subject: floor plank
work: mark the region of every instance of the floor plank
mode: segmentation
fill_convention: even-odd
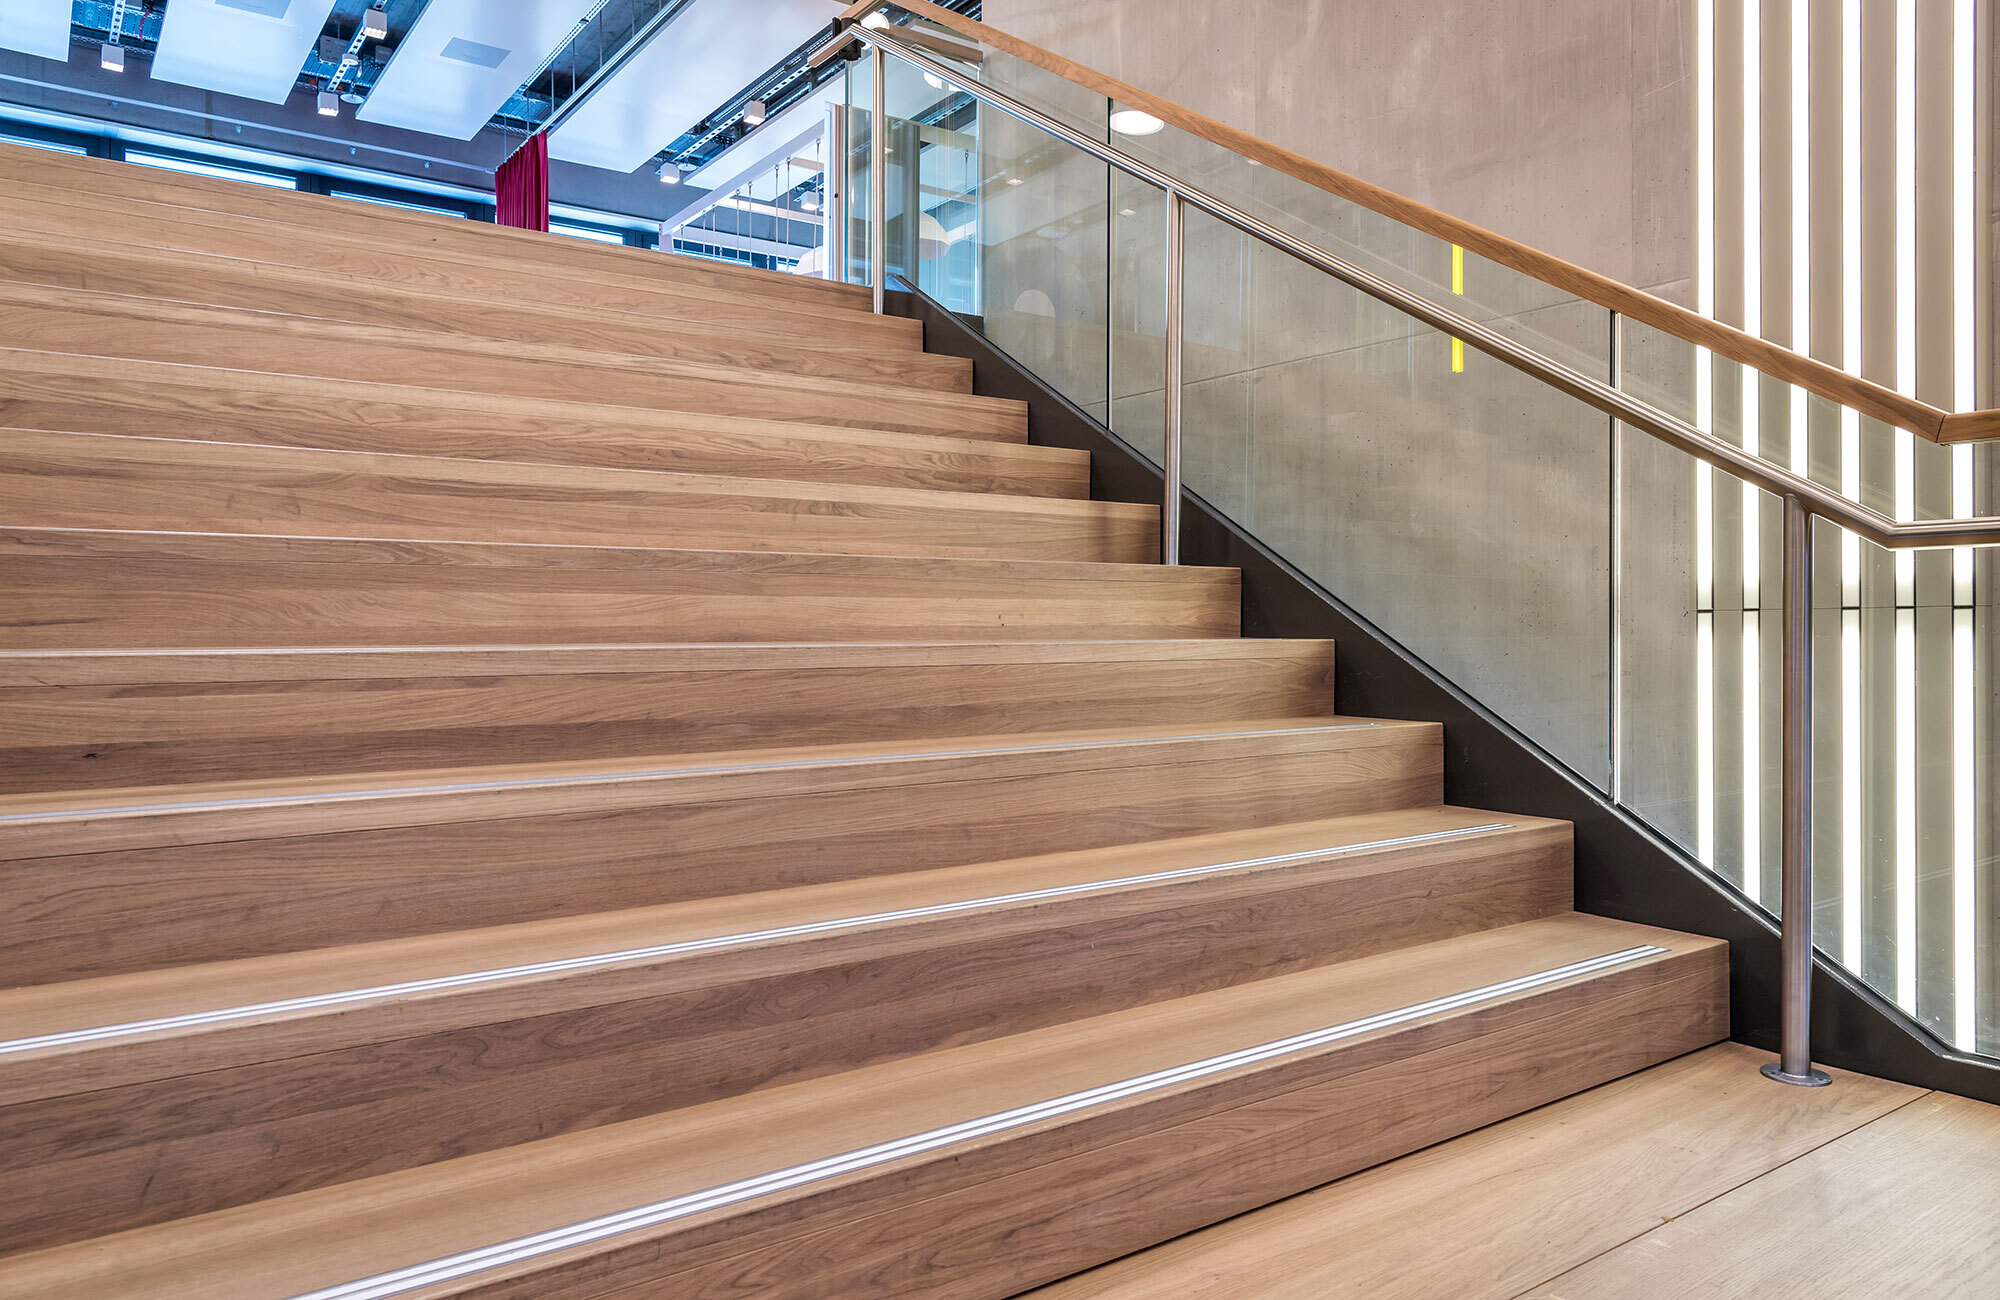
[[[2000,1107],[1934,1092],[1561,1277],[1530,1294],[1538,1300],[1760,1297],[1987,1299],[2000,1293]]]
[[[1918,1088],[1845,1074],[1836,1087],[1810,1091],[1776,1086],[1756,1073],[1764,1055],[1740,1045],[1724,1043],[1042,1289],[1035,1300],[1127,1300],[1171,1294],[1179,1300],[1288,1300],[1511,1297],[1924,1095]],[[1551,1297],[1620,1297],[1637,1294],[1620,1279]],[[1661,1296],[1711,1295],[1697,1285],[1659,1290]]]

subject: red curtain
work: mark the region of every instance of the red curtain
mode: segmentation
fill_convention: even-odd
[[[546,133],[537,133],[495,170],[495,187],[497,219],[499,224],[547,232],[549,226],[548,149]]]

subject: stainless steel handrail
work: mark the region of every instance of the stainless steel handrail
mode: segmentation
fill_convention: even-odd
[[[1812,518],[1822,518],[1890,550],[2000,545],[2000,516],[1923,522],[1897,521],[1720,439],[1312,244],[973,78],[882,29],[857,24],[841,29],[832,42],[863,41],[873,48],[876,141],[883,139],[885,50],[950,86],[1163,191],[1168,197],[1165,477],[1162,510],[1164,563],[1177,563],[1182,498],[1180,410],[1185,206],[1192,206],[1628,425],[1781,498],[1784,504],[1781,953],[1783,998],[1780,1060],[1763,1071],[1782,1082],[1817,1086],[1829,1078],[1810,1064],[1810,989],[1813,960],[1811,897],[1811,630]],[[879,203],[872,212],[878,311],[886,250],[886,213]],[[873,180],[878,193],[885,188],[879,142]]]

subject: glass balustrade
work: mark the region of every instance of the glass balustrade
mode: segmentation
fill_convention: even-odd
[[[1181,453],[1185,486],[1596,788],[1689,852],[1750,902],[1776,913],[1780,898],[1782,502],[1188,203],[1185,209]],[[1134,161],[1662,412],[1899,521],[1964,518],[1993,512],[1996,465],[1983,451],[1938,446],[1591,304],[1120,104],[1006,52],[915,23],[958,49],[884,58],[887,272],[932,297],[1158,465],[1165,440],[1168,194],[1074,142],[1105,143]],[[1814,596],[1814,867],[1818,947],[1949,1045],[2000,1055],[2000,867],[1996,862],[1994,549],[1890,551],[1818,520]],[[870,280],[873,61],[864,55],[849,71],[849,279]],[[1074,133],[1067,140],[980,96],[998,94]]]

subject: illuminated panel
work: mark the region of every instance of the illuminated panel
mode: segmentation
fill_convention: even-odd
[[[57,61],[67,61],[72,10],[71,0],[0,0],[0,47]]]
[[[333,0],[292,0],[287,4],[249,5],[218,0],[175,0],[165,10],[158,47],[151,66],[152,78],[270,103],[282,103],[288,98],[333,8]]]
[[[356,115],[359,120],[463,140],[470,140],[544,64],[595,6],[592,0],[516,0],[502,5],[486,0],[433,0],[400,42],[392,59]]]
[[[550,133],[551,158],[630,173],[826,26],[835,10],[826,0],[762,0],[754,5],[737,0],[697,0],[652,35],[632,57]]]

